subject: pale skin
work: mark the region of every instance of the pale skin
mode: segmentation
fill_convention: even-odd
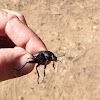
[[[26,58],[30,58],[32,57],[31,54],[32,53],[43,50],[47,50],[45,45],[39,37],[28,27],[24,17],[22,14],[16,12],[3,9],[0,9],[0,81],[2,81],[17,77],[27,74],[32,71],[33,67],[34,69],[34,64],[28,64],[19,72],[15,72],[17,71],[12,69],[14,68],[18,68],[22,67],[25,62],[29,60]],[[33,60],[32,58],[31,60]]]

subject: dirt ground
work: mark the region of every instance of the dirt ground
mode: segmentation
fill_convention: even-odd
[[[40,83],[38,86],[37,81],[37,76],[35,68],[30,74],[19,78],[13,79],[6,81],[0,83],[0,100],[100,100],[100,0],[32,0],[0,0],[0,8],[3,8],[16,11],[22,13],[25,17],[27,21],[28,25],[44,42],[49,50],[53,52],[57,56],[63,56],[58,58],[62,63],[59,62],[55,63],[55,71],[52,67],[52,63],[48,65],[47,69],[46,70],[46,75],[44,83],[42,80],[43,78],[43,66],[39,67],[40,77]]]

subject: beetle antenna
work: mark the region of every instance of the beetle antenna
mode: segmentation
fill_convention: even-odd
[[[62,63],[60,60],[56,60],[58,61]]]
[[[66,55],[60,55],[62,56],[58,56],[58,57],[62,57]]]

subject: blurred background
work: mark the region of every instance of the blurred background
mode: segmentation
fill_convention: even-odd
[[[0,83],[0,100],[100,100],[100,0],[0,0],[0,8],[12,10],[21,13],[25,16],[28,26],[41,38],[46,45],[48,49],[49,50],[53,52],[56,56],[63,56],[58,58],[63,63],[57,62],[55,64],[55,71],[52,66],[52,61],[47,67],[46,72],[46,76],[44,82],[43,81],[43,66],[39,67],[40,79],[40,84],[37,84],[37,75],[35,67],[34,70],[29,74],[18,78],[5,81]]]

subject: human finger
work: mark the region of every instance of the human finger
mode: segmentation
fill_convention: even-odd
[[[34,52],[42,50],[46,50],[46,46],[45,45],[39,37],[28,27],[27,26],[26,24],[22,23],[19,19],[19,18],[12,14],[7,12],[5,12],[1,10],[0,11],[0,19],[2,26],[0,26],[0,34],[1,36],[4,35],[8,36],[14,43],[15,45],[23,48],[26,50],[31,53]]]
[[[21,68],[28,60],[27,58],[30,57],[28,58],[33,57],[31,55],[27,53],[24,49],[20,48],[13,48],[15,49],[10,48],[8,49],[0,49],[0,81],[3,81],[9,79],[14,78],[27,74],[32,71],[33,67],[34,69],[34,64],[27,64],[21,71],[17,72],[16,70],[14,72],[14,69],[17,69]]]

